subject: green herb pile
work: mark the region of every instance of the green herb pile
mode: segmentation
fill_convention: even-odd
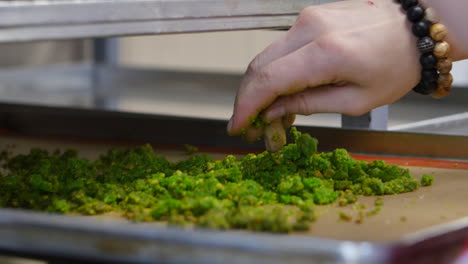
[[[136,221],[161,221],[177,225],[192,225],[220,229],[244,229],[260,231],[285,232],[307,230],[314,219],[314,206],[328,204],[338,201],[340,205],[356,202],[356,195],[375,195],[394,194],[413,191],[419,187],[418,181],[411,177],[408,170],[381,161],[367,162],[353,160],[345,149],[338,149],[330,153],[317,153],[317,140],[306,134],[301,134],[294,127],[291,131],[291,143],[276,153],[249,154],[241,158],[230,156],[216,161],[206,155],[196,155],[185,160],[173,163],[155,153],[150,145],[129,149],[114,148],[94,162],[82,158],[74,151],[48,153],[44,150],[32,149],[29,154],[12,156],[4,151],[1,158],[2,171],[0,175],[0,207],[21,208],[67,214],[95,215],[116,211],[126,218]],[[425,178],[424,184],[428,184],[430,180]]]

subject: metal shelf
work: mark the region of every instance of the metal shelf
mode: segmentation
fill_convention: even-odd
[[[79,38],[120,36],[131,35],[157,34],[231,30],[252,29],[285,28],[291,26],[300,10],[307,6],[334,2],[338,0],[292,0],[288,1],[280,0],[90,0],[51,0],[47,1],[0,1],[0,42],[11,42]]]

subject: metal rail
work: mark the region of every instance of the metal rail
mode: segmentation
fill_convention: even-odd
[[[337,0],[293,0],[289,1],[277,0],[88,0],[51,0],[47,1],[0,1],[0,42],[9,42],[79,38],[120,36],[129,35],[156,34],[249,29],[284,28],[291,26],[300,10],[307,6],[339,1]]]

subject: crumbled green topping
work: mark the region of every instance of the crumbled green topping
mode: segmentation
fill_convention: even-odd
[[[339,198],[340,203],[352,204],[356,202],[356,195],[375,195],[392,194],[413,191],[418,188],[418,181],[411,177],[408,170],[381,161],[367,162],[354,160],[345,149],[338,149],[330,153],[317,153],[317,140],[292,128],[291,133],[292,143],[275,153],[265,152],[258,154],[249,154],[240,158],[230,155],[221,160],[214,160],[207,155],[196,155],[178,162],[170,162],[165,158],[156,154],[152,147],[148,145],[131,149],[113,148],[94,162],[80,158],[75,150],[50,152],[39,149],[32,149],[29,154],[13,156],[4,151],[0,156],[0,163],[3,168],[0,175],[0,207],[21,208],[65,214],[95,215],[111,212],[116,212],[133,221],[162,221],[174,225],[187,225],[218,229],[245,229],[259,231],[284,232],[308,230],[315,218],[314,206],[333,203]]]
[[[379,197],[374,201],[374,205],[377,206],[383,206],[384,204],[384,200],[380,197]]]
[[[357,202],[357,196],[353,194],[348,190],[347,191],[342,193],[341,197],[340,197],[338,202],[340,206],[345,206],[351,204],[353,204]]]
[[[352,220],[352,216],[349,214],[345,212],[341,211],[339,213],[339,219],[346,222],[351,222]]]
[[[276,134],[272,136],[272,141],[275,142],[280,142],[281,141],[281,137],[278,135]]]
[[[381,211],[382,207],[383,206],[375,206],[374,209],[371,210],[366,213],[366,216],[371,217],[376,215]]]
[[[424,186],[430,186],[432,185],[434,181],[434,177],[427,174],[424,174],[421,179],[421,185]]]
[[[364,217],[364,213],[362,210],[358,212],[358,215],[355,221],[356,224],[362,224],[364,221],[365,215]]]
[[[252,127],[257,128],[258,128],[262,127],[266,125],[266,123],[261,115],[259,115],[255,117],[251,123]]]

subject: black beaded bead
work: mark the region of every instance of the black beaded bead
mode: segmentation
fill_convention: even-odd
[[[423,80],[422,82],[426,88],[427,89],[431,92],[437,89],[438,86],[437,81],[432,82],[428,82]]]
[[[425,37],[417,40],[417,47],[422,54],[429,53],[433,51],[436,43],[435,43],[433,39],[429,37]]]
[[[425,20],[421,20],[421,21],[414,23],[412,27],[412,31],[415,36],[419,38],[422,38],[428,36],[430,31],[430,22],[429,22]]]
[[[437,64],[438,60],[438,58],[432,53],[424,53],[420,58],[420,63],[424,70],[425,69],[434,69]]]
[[[410,8],[409,8],[407,12],[407,18],[412,22],[416,22],[420,21],[424,18],[425,14],[425,10],[420,6],[414,6]]]
[[[409,8],[414,6],[418,4],[418,0],[402,0],[400,1],[402,6],[404,10],[408,10]]]
[[[422,80],[426,83],[438,82],[437,81],[439,75],[436,69],[423,69],[421,73]]]
[[[432,93],[435,89],[434,90],[431,86],[427,86],[424,82],[419,82],[417,86],[413,88],[413,92],[414,91],[423,95],[428,95]]]

